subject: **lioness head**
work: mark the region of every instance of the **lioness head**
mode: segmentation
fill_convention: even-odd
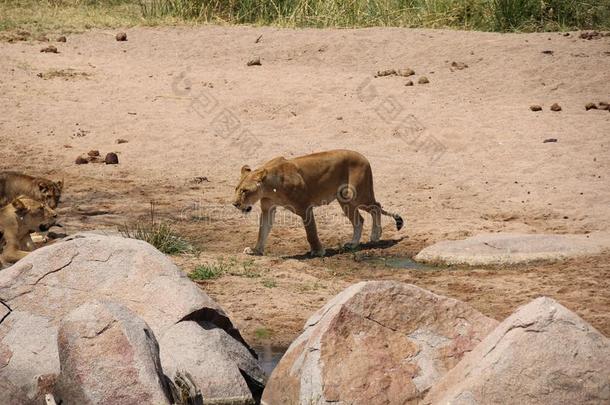
[[[262,184],[267,174],[267,170],[265,169],[253,171],[246,165],[241,168],[241,178],[239,183],[235,190],[235,194],[233,202],[233,205],[245,213],[250,212],[255,203],[262,198]]]
[[[44,202],[52,209],[56,208],[58,204],[60,199],[63,186],[63,182],[59,181],[55,182],[50,180],[40,178],[36,180],[38,189],[41,195]]]
[[[12,205],[19,220],[20,226],[24,230],[31,232],[45,231],[47,230],[56,223],[57,213],[51,208],[45,204],[29,198],[21,196],[12,201]]]

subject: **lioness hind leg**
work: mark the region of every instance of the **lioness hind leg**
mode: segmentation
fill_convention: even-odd
[[[370,241],[373,242],[377,242],[380,240],[382,232],[381,219],[381,210],[377,203],[376,204],[368,205],[361,207],[371,215],[372,219],[372,227]]]
[[[364,219],[360,214],[358,208],[351,204],[341,204],[343,211],[348,218],[352,224],[353,228],[353,236],[351,242],[345,244],[344,247],[349,248],[354,248],[358,246],[360,242],[363,226]]]
[[[310,207],[299,214],[302,218],[306,232],[307,238],[311,248],[311,252],[310,252],[312,256],[320,256],[320,257],[325,255],[325,250],[322,245],[318,237],[316,224],[312,208]]]

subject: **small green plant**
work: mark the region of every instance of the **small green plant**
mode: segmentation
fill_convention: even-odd
[[[190,273],[188,275],[190,279],[198,281],[199,280],[208,280],[215,279],[223,275],[227,270],[227,269],[222,261],[217,263],[205,264],[198,266]]]
[[[265,279],[262,281],[262,285],[267,288],[273,288],[277,287],[277,283],[275,280],[271,279]]]
[[[159,223],[154,220],[154,205],[151,201],[151,209],[150,213],[151,217],[150,222],[140,221],[125,224],[117,228],[123,237],[142,240],[150,244],[165,254],[178,254],[196,251],[190,243],[175,233],[171,226],[166,223]]]
[[[257,339],[261,339],[260,340],[269,338],[271,335],[271,331],[265,328],[259,328],[255,330],[255,335]]]

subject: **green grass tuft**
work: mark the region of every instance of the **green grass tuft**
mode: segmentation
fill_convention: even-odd
[[[161,223],[151,223],[135,222],[130,224],[126,224],[118,228],[119,232],[126,238],[139,239],[147,242],[165,254],[176,254],[194,252],[195,250],[191,244],[175,233],[169,224]]]
[[[188,275],[191,280],[209,280],[218,278],[227,272],[227,268],[223,262],[217,262],[219,263],[205,264],[198,266],[190,273]]]

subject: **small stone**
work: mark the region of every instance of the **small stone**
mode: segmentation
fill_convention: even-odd
[[[397,75],[397,71],[394,69],[386,69],[388,70],[379,71],[375,74],[375,78],[376,77],[394,76]]]
[[[452,70],[455,69],[460,70],[464,70],[462,69],[468,68],[468,65],[462,62],[458,62],[454,61],[451,64]]]
[[[543,143],[554,143],[558,142],[558,139],[554,138],[548,138],[543,141]]]
[[[48,37],[47,37],[43,34],[36,36],[36,40],[40,42],[49,42],[49,41]]]
[[[413,86],[414,84],[412,80],[410,80],[406,82],[405,85],[406,86]]]
[[[425,84],[429,83],[429,79],[425,76],[423,76],[419,78],[418,83],[419,84]]]
[[[561,111],[562,109],[560,105],[556,103],[554,103],[550,108],[551,112],[552,111],[558,112],[556,111]]]
[[[60,36],[56,38],[56,42],[65,42],[63,43],[67,42],[67,40],[66,36]]]
[[[544,54],[553,55],[554,53],[554,51],[550,50],[545,50],[541,52]]]
[[[117,139],[116,142],[117,144],[121,144],[128,143],[128,140],[121,138]]]
[[[260,57],[255,57],[257,58],[252,59],[247,62],[247,66],[259,66],[263,65],[261,63]]]
[[[91,150],[88,152],[88,156],[92,157],[96,157],[100,156],[100,154],[99,150]]]
[[[601,110],[610,110],[610,103],[606,102],[599,102],[598,107]]]
[[[585,105],[586,112],[587,111],[593,109],[597,109],[597,107],[595,103],[590,102]]]
[[[50,45],[46,47],[41,49],[40,52],[49,53],[58,53],[58,49],[54,46],[52,45]]]
[[[539,105],[531,105],[530,108],[530,110],[535,112],[542,111],[542,107]]]
[[[120,32],[116,34],[116,37],[115,37],[117,41],[127,41],[127,34],[124,32]]]
[[[400,69],[397,71],[397,75],[400,76],[407,77],[415,74],[415,71],[409,68],[405,68],[407,69]]]
[[[107,164],[117,164],[120,162],[116,153],[111,152],[107,154],[104,161]]]
[[[88,159],[85,158],[81,156],[78,156],[75,162],[78,165],[87,164],[89,163]]]

